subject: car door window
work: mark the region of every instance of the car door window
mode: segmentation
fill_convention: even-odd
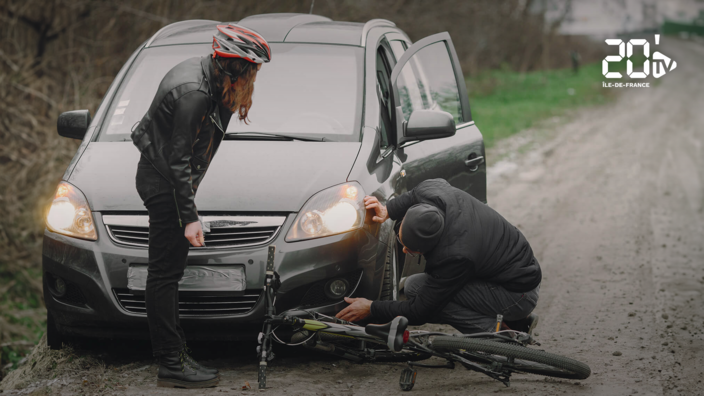
[[[452,41],[448,33],[442,32],[425,38],[413,44],[405,51],[392,72],[391,80],[394,105],[399,111],[398,117],[402,115],[406,122],[414,110],[441,110],[450,113],[457,124],[471,121],[471,115],[468,102],[466,86]],[[394,117],[398,116],[394,110]],[[397,129],[401,127],[397,124]]]
[[[462,111],[457,83],[452,64],[445,42],[438,42],[427,46],[416,53],[403,68],[398,80],[398,87],[404,116],[407,121],[413,110],[422,109],[439,109],[450,113],[455,120],[456,125],[463,122]]]
[[[423,86],[422,82],[418,81],[418,77],[415,73],[412,63],[416,63],[412,59],[402,70],[397,80],[397,90],[398,88],[400,102],[398,104],[402,107],[404,118],[407,121],[414,110],[427,108],[426,103],[428,102],[424,98],[423,90],[420,88]]]

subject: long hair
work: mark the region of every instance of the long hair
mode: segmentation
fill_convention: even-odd
[[[221,92],[222,104],[232,112],[237,114],[238,119],[248,124],[248,112],[252,105],[252,97],[254,89],[254,78],[257,72],[257,65],[240,58],[225,58],[217,57],[217,64],[214,58],[212,61],[217,83]],[[220,67],[237,78],[233,85],[230,76],[220,70]]]

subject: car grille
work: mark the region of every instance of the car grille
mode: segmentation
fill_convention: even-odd
[[[242,314],[251,311],[256,304],[260,297],[261,290],[246,290],[242,296],[232,296],[210,295],[206,293],[182,292],[179,293],[179,310],[180,316],[222,316]],[[144,294],[136,294],[128,289],[112,289],[122,308],[129,312],[146,315],[146,307]]]
[[[67,283],[67,288],[66,295],[61,298],[57,298],[58,300],[66,303],[72,305],[80,307],[84,307],[87,305],[86,300],[78,286],[72,283]]]
[[[243,247],[261,245],[270,241],[275,237],[285,220],[285,216],[204,216],[203,220],[209,229],[204,230],[205,248]],[[140,216],[104,215],[103,220],[106,225],[110,238],[117,243],[133,246],[147,247],[149,234],[148,216]],[[199,248],[190,247],[196,249],[203,249]]]

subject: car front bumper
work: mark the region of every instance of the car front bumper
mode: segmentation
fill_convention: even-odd
[[[332,301],[319,291],[329,279],[346,278],[350,285],[347,295],[377,299],[380,293],[386,247],[375,236],[379,229],[362,229],[328,237],[290,243],[284,241],[285,234],[296,216],[290,213],[276,238],[268,245],[235,249],[191,249],[187,264],[211,267],[241,265],[245,268],[247,292],[258,294],[263,289],[268,246],[276,246],[275,267],[282,281],[276,300],[277,311],[302,307],[332,316],[346,305],[342,299]],[[98,235],[98,241],[76,239],[45,230],[43,245],[44,296],[47,309],[52,316],[60,333],[67,335],[108,338],[149,338],[146,314],[131,310],[118,299],[117,291],[127,290],[127,272],[130,264],[147,264],[147,249],[118,245],[109,238],[99,213],[94,213]],[[237,314],[188,316],[182,312],[180,322],[189,339],[242,339],[255,337],[260,328],[265,311],[264,300],[260,297],[249,311]],[[54,282],[57,277],[66,281],[68,293],[58,298]]]

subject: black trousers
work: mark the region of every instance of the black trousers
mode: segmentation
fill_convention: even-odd
[[[149,218],[148,274],[145,293],[147,314],[154,357],[181,350],[185,344],[186,339],[179,320],[179,303],[178,284],[184,274],[190,243],[185,237],[184,232],[185,224],[180,227],[172,185],[159,174],[143,156],[139,163],[136,178],[137,190],[147,209]]]
[[[430,323],[448,324],[452,326],[463,334],[470,334],[480,332],[493,332],[496,325],[497,314],[502,314],[504,320],[513,321],[525,318],[530,314],[537,305],[540,284],[534,289],[524,293],[508,291],[500,285],[479,280],[473,280],[460,289],[446,306],[431,318]],[[404,290],[407,297],[412,299],[425,282],[429,275],[425,273],[410,275],[405,281]]]

